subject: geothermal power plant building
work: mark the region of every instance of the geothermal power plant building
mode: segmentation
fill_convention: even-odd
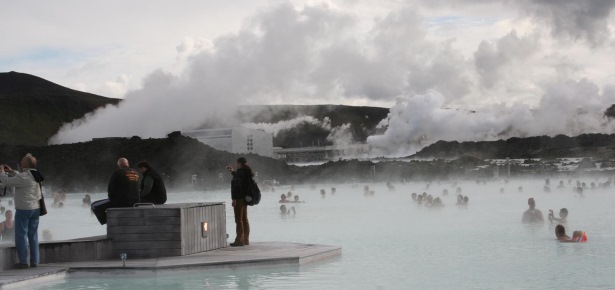
[[[251,153],[269,157],[273,157],[273,138],[272,134],[259,130],[250,129],[242,127],[233,127],[235,128],[221,129],[202,129],[182,132],[182,135],[194,138],[201,142],[218,150],[227,151],[233,153],[242,154]]]

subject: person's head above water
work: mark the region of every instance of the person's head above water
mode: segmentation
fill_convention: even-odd
[[[533,198],[529,198],[528,200],[528,204],[530,209],[534,209],[535,207],[535,200]]]
[[[294,201],[299,201],[299,196],[297,195],[294,196]]]
[[[281,194],[280,198],[281,198],[282,201],[285,201],[287,197],[286,196],[285,194]]]
[[[555,227],[555,234],[557,238],[565,237],[566,236],[565,227],[563,225],[559,224]]]
[[[568,210],[566,208],[562,208],[561,210],[560,208],[559,216],[562,218],[566,218],[568,215]]]

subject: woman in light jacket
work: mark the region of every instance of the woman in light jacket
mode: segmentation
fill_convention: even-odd
[[[17,251],[19,263],[15,265],[16,268],[23,269],[30,267],[36,267],[39,261],[39,257],[38,236],[37,237],[40,211],[39,201],[42,195],[41,190],[31,171],[36,171],[37,159],[28,153],[21,161],[21,171],[15,171],[7,165],[0,166],[0,180],[6,187],[15,187],[15,207],[16,209],[14,221],[15,225],[15,244]],[[30,250],[30,258],[28,264],[28,246]]]

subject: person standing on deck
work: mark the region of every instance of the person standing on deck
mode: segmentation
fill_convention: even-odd
[[[246,158],[242,157],[237,159],[236,172],[230,164],[226,167],[228,171],[230,171],[233,176],[231,183],[231,189],[232,205],[234,209],[234,215],[236,226],[236,238],[234,242],[229,245],[233,247],[249,245],[249,240],[250,228],[247,213],[247,205],[245,198],[251,188],[251,180],[254,175],[252,169],[248,166]]]
[[[33,174],[41,175],[36,171],[37,162],[36,158],[28,153],[20,162],[21,171],[16,171],[7,165],[0,165],[0,180],[6,187],[15,187],[15,206],[16,210],[15,217],[15,245],[19,262],[14,266],[19,269],[24,269],[37,266],[39,261],[38,224],[39,226],[40,208],[39,201],[42,196],[41,188]],[[30,258],[28,264],[28,248],[30,253]]]

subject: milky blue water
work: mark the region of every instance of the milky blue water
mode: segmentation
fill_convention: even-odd
[[[33,289],[553,289],[596,289],[615,288],[615,234],[613,224],[615,220],[615,187],[585,191],[586,197],[580,198],[574,194],[567,180],[565,189],[554,189],[560,179],[552,179],[552,193],[543,192],[544,179],[530,180],[513,180],[509,183],[499,180],[478,184],[474,181],[432,183],[428,190],[425,183],[395,184],[396,191],[389,191],[384,184],[368,184],[375,192],[374,196],[364,196],[362,187],[367,184],[345,185],[318,185],[314,190],[306,186],[297,187],[293,192],[305,200],[305,204],[286,204],[295,207],[296,215],[280,215],[279,194],[289,192],[289,187],[278,187],[275,192],[264,192],[260,205],[248,208],[253,241],[284,241],[306,243],[318,243],[343,246],[342,257],[302,266],[282,267],[240,268],[233,270],[162,271],[157,273],[112,274],[75,273],[45,285],[38,285]],[[105,227],[99,225],[87,209],[79,208],[82,195],[69,196],[66,209],[54,209],[41,222],[41,229],[52,229],[55,240],[105,234]],[[589,242],[581,244],[559,243],[554,238],[554,225],[547,221],[547,209],[554,209],[556,215],[562,206],[570,211],[567,231],[584,230],[589,234]],[[229,193],[225,191],[170,193],[170,202],[229,201]],[[451,195],[442,197],[446,207],[435,209],[416,205],[411,198],[412,192],[441,196],[443,189],[448,189]],[[526,210],[528,197],[534,197],[545,218],[545,224],[527,225],[520,223],[522,213]],[[470,202],[467,208],[456,207],[456,187],[461,187],[463,195],[469,196]],[[234,230],[232,212],[227,208],[227,229],[232,241]],[[602,182],[606,180],[585,178],[585,183]],[[322,199],[319,191],[326,188],[327,195]],[[338,189],[334,196],[329,192],[332,186]],[[92,200],[103,198],[105,194],[96,194]]]

